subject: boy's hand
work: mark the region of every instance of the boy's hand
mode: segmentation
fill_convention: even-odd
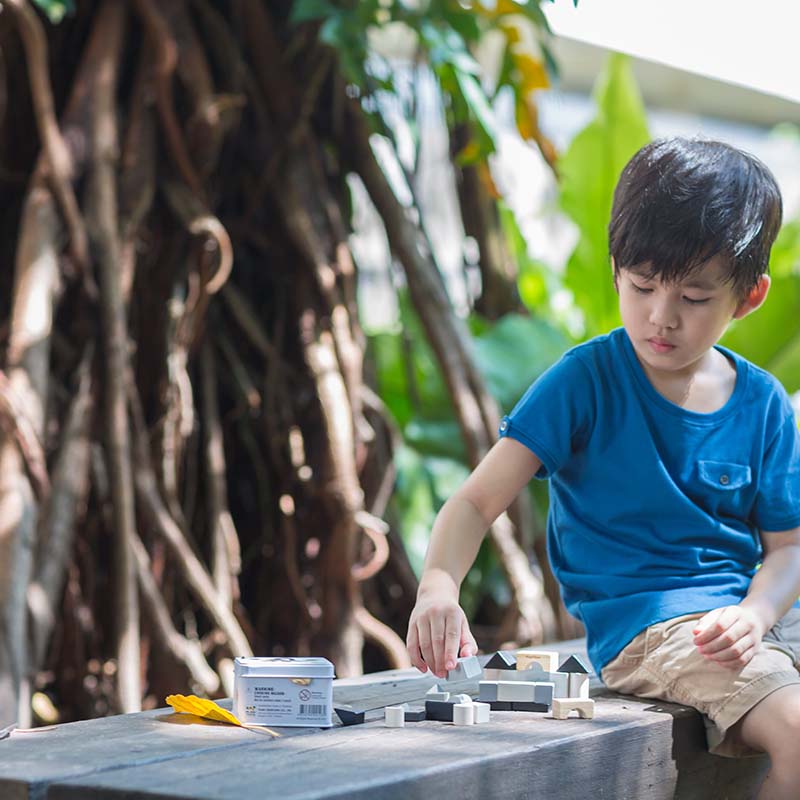
[[[464,657],[477,654],[477,644],[470,631],[464,612],[456,602],[446,596],[434,595],[430,597],[420,597],[410,617],[407,639],[407,648],[413,665],[422,672],[429,670],[438,677],[445,678],[448,670],[455,668],[458,657]]]
[[[750,661],[760,645],[765,632],[760,617],[750,609],[737,605],[732,605],[712,610],[698,620],[694,630],[694,643],[704,657],[732,670],[741,669]]]

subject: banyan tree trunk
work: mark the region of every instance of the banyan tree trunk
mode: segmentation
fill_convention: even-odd
[[[332,659],[340,676],[360,673],[365,659],[397,668],[409,664],[402,638],[417,586],[398,535],[382,518],[393,481],[392,455],[398,434],[364,375],[365,344],[356,308],[356,270],[348,245],[346,165],[360,171],[388,225],[393,246],[419,292],[436,267],[415,250],[413,224],[399,218],[379,176],[367,174],[374,162],[358,107],[349,104],[333,52],[318,44],[314,26],[289,26],[289,3],[258,0],[78,0],[76,14],[52,28],[27,0],[7,0],[0,15],[0,48],[13,115],[0,116],[0,174],[7,211],[0,223],[0,343],[0,722],[31,723],[31,697],[55,697],[61,720],[162,705],[165,693],[196,691],[215,697],[230,691],[231,659],[239,655],[322,655]],[[446,299],[436,293],[417,304],[442,365],[473,463],[489,446],[498,418]],[[492,532],[519,606],[519,638],[540,637],[548,611],[524,554],[504,517]],[[345,110],[353,141],[338,141],[329,126],[334,107]]]

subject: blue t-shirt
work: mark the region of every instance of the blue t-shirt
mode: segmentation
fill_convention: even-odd
[[[758,531],[781,531],[800,526],[800,435],[787,393],[775,378],[729,350],[718,347],[736,366],[735,389],[723,408],[708,414],[684,410],[658,393],[648,379],[623,328],[573,348],[535,382],[501,424],[499,433],[524,443],[543,463],[536,477],[550,479],[550,509],[547,527],[549,556],[567,609],[585,624],[589,656],[598,674],[644,627],[673,617],[738,603],[743,599],[762,554]]]

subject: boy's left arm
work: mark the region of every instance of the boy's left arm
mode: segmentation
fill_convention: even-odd
[[[788,531],[760,533],[764,554],[761,566],[752,579],[747,595],[741,603],[712,610],[700,619],[694,629],[694,643],[706,658],[730,669],[740,669],[751,660],[766,633],[792,606],[800,594],[800,527]]]

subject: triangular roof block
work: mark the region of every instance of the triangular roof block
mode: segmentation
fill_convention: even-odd
[[[559,672],[568,673],[576,673],[589,674],[590,671],[578,656],[572,655],[562,663],[558,670]]]
[[[484,669],[497,669],[516,670],[516,656],[512,653],[508,651],[497,651],[484,666]]]

